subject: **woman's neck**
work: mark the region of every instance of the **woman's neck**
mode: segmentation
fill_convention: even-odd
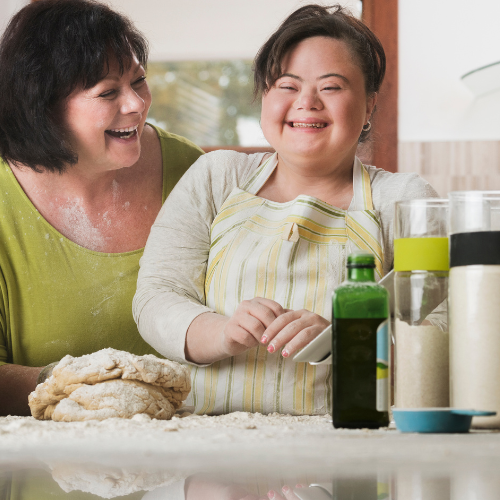
[[[15,177],[29,199],[45,220],[57,230],[72,241],[86,248],[101,252],[120,253],[134,250],[144,247],[150,229],[162,205],[163,175],[160,143],[156,135],[139,162],[131,167],[106,171],[89,175],[83,168],[70,168],[63,174],[46,172],[38,173],[26,167],[11,167]]]
[[[38,201],[45,200],[63,204],[68,201],[79,200],[81,204],[93,206],[103,203],[108,203],[119,196],[120,192],[123,192],[123,185],[127,183],[127,172],[120,170],[107,172],[92,176],[82,174],[80,171],[71,167],[62,174],[47,171],[41,172],[36,172],[26,167],[19,167],[11,166],[12,172],[27,195],[36,206]]]
[[[354,158],[349,162],[343,162],[336,165],[332,162],[321,164],[297,163],[288,161],[278,155],[278,164],[269,179],[259,192],[258,195],[269,200],[283,203],[293,200],[300,195],[308,195],[319,199],[333,206],[343,209],[348,209],[353,197],[353,172]]]

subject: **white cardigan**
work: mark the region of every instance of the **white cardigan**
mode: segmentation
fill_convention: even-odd
[[[187,331],[192,321],[200,314],[215,311],[205,306],[204,284],[210,245],[210,231],[211,225],[221,206],[234,188],[243,185],[247,178],[258,168],[265,153],[249,155],[232,151],[216,151],[202,156],[194,163],[178,183],[164,204],[151,230],[140,265],[137,290],[133,302],[133,315],[143,338],[160,353],[170,359],[185,363],[185,340]],[[370,176],[374,209],[379,212],[384,244],[384,275],[393,267],[393,231],[394,205],[397,200],[437,197],[435,190],[417,174],[399,173],[394,174],[372,166],[366,166]]]

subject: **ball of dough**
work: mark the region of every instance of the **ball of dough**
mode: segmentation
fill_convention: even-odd
[[[53,370],[52,375],[43,383],[38,385],[29,397],[29,403],[33,417],[40,419],[51,419],[59,421],[73,421],[95,419],[101,420],[114,417],[129,418],[142,413],[147,414],[153,418],[170,419],[190,392],[190,374],[188,368],[178,363],[151,355],[139,356],[109,348],[92,354],[79,357],[65,356]]]

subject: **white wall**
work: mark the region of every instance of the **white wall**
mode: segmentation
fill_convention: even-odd
[[[28,0],[0,0],[0,35],[2,34],[11,16],[21,8],[28,3]]]
[[[399,0],[399,140],[404,141],[423,141],[500,140],[500,89],[490,94],[475,98],[471,91],[459,80],[462,75],[477,68],[500,60],[500,0]]]
[[[284,18],[299,6],[311,2],[303,0],[127,0],[110,0],[108,3],[118,10],[130,16],[136,24],[147,36],[151,44],[151,60],[173,60],[242,58],[253,59],[257,50]],[[353,13],[358,13],[359,0],[339,0],[341,4],[350,7]],[[318,3],[329,4],[334,3],[326,0],[319,0]]]
[[[284,18],[299,6],[310,3],[308,0],[128,0],[106,0],[111,7],[129,16],[141,31],[145,33],[151,44],[151,60],[189,60],[239,58],[253,59],[257,50]],[[0,34],[11,16],[30,0],[0,0]],[[354,14],[359,16],[360,0],[339,0],[339,3],[349,8]],[[316,0],[326,5],[331,4],[330,0]]]

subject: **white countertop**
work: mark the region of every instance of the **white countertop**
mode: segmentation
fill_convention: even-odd
[[[341,489],[372,487],[376,489],[381,480],[391,488],[390,500],[475,500],[498,500],[500,496],[500,431],[472,431],[466,434],[405,434],[393,429],[367,430],[334,429],[330,421],[323,416],[296,417],[279,415],[264,415],[239,412],[215,417],[188,415],[167,421],[151,420],[143,416],[130,420],[115,419],[69,423],[38,421],[31,417],[0,417],[0,491],[3,477],[18,499],[31,500],[33,491],[43,491],[55,500],[75,491],[91,493],[97,498],[112,498],[132,493],[145,500],[188,500],[199,498],[228,498],[265,499],[269,490],[279,491],[283,485],[301,483],[303,487],[285,497],[303,500],[333,497],[313,484],[319,483]],[[198,495],[187,495],[186,481],[190,481]],[[362,493],[353,491],[346,498],[365,498]],[[275,500],[285,499],[282,493],[275,496]]]

